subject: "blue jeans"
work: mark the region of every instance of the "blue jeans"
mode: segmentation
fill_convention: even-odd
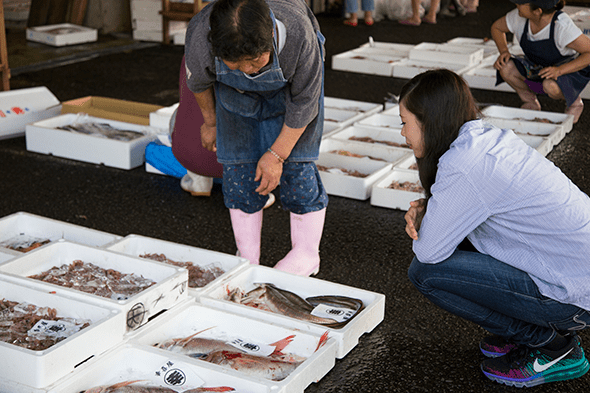
[[[590,312],[573,305],[561,303],[541,295],[536,285],[527,273],[512,267],[487,255],[476,252],[456,250],[448,259],[437,264],[424,264],[414,258],[408,272],[409,278],[419,291],[435,304],[445,310],[479,325],[491,333],[501,336],[518,344],[526,344],[532,347],[543,346],[552,340],[557,332],[562,334],[584,329],[590,325]]]
[[[358,11],[358,4],[357,0],[345,0],[344,6],[345,6],[344,12],[353,13],[359,12]],[[361,0],[361,7],[363,11],[372,11],[375,9],[374,0]]]
[[[283,165],[283,170],[280,181],[280,197],[283,207],[291,212],[299,215],[321,210],[328,205],[328,197],[316,166],[313,162],[294,162],[286,161]],[[239,209],[250,214],[261,210],[269,197],[258,194],[255,190],[260,184],[259,180],[254,182],[257,163],[248,163],[235,165],[223,164],[223,185],[224,203],[228,209]]]

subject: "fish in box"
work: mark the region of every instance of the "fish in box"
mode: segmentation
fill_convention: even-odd
[[[482,114],[487,117],[521,121],[527,121],[561,125],[566,133],[570,132],[573,127],[573,120],[574,116],[570,114],[542,111],[535,111],[526,109],[509,107],[497,105],[490,105],[482,110]]]
[[[48,291],[79,299],[92,304],[103,305],[120,310],[126,315],[126,329],[132,330],[146,323],[152,318],[188,297],[187,283],[188,279],[188,270],[148,260],[136,258],[115,252],[82,245],[61,240],[38,250],[0,265],[0,272],[32,282]],[[106,270],[105,275],[91,280],[76,272],[82,265],[74,261],[82,261],[85,267],[90,264],[97,268],[93,271]],[[58,275],[48,275],[47,279],[51,282],[61,277],[72,277],[72,281],[63,282],[64,286],[34,279],[30,276],[45,275],[48,270],[59,270]],[[120,286],[113,294],[107,284],[110,277],[117,277],[121,275],[130,278],[129,282],[113,281]],[[140,283],[147,280],[147,287],[141,291],[133,282]]]
[[[552,124],[540,122],[492,117],[485,117],[484,121],[497,127],[503,129],[509,129],[514,131],[517,136],[525,135],[538,136],[546,138],[550,140],[552,146],[558,144],[564,137],[566,133],[564,127],[558,124]]]
[[[188,361],[195,360],[217,369],[222,367],[229,375],[261,381],[272,390],[287,393],[301,392],[312,383],[322,378],[335,365],[336,344],[335,340],[325,340],[324,335],[316,334],[270,323],[206,306],[193,301],[188,301],[168,311],[166,319],[159,319],[149,326],[139,329],[128,340],[135,344],[156,348],[165,354],[172,353],[180,355]]]
[[[392,147],[396,147],[406,149],[409,153],[411,150],[406,143],[406,139],[401,134],[401,128],[394,128],[378,127],[356,124],[356,125],[345,128],[340,131],[333,134],[331,138],[340,140],[355,141],[370,144],[377,144]],[[386,116],[394,119],[396,118],[392,116]]]
[[[327,138],[321,141],[320,150],[321,153],[335,154],[360,158],[369,158],[373,160],[388,162],[394,164],[407,157],[409,153],[407,149],[385,146],[381,144],[373,144],[354,141],[349,141],[332,138]]]
[[[363,334],[371,331],[383,320],[384,314],[385,296],[381,294],[313,278],[297,276],[263,266],[250,265],[224,282],[223,286],[209,289],[200,298],[201,303],[216,309],[238,314],[274,325],[320,336],[328,330],[328,337],[334,339],[337,344],[337,357],[341,358],[354,348]],[[339,296],[348,298],[357,299],[362,302],[362,309],[342,327],[338,328],[330,327],[297,318],[288,314],[281,314],[240,304],[228,299],[228,294],[237,289],[247,293],[257,288],[260,283],[270,284],[282,290],[291,292],[303,299],[328,296]],[[342,308],[338,310],[321,301],[313,310],[313,316],[341,315]],[[313,304],[313,300],[307,303]]]
[[[410,206],[410,202],[425,197],[422,189],[415,187],[419,186],[419,177],[418,172],[414,170],[394,169],[373,186],[371,200],[371,205],[395,209],[408,210]],[[398,186],[403,183],[403,186]]]
[[[399,114],[396,116],[383,113],[377,113],[360,120],[356,123],[359,125],[387,128],[400,129],[400,131],[402,127],[401,120]],[[393,112],[393,108],[387,111],[389,113]]]
[[[7,381],[23,387],[24,391],[29,392],[36,388],[42,388],[51,384],[70,373],[80,364],[92,357],[97,356],[121,343],[125,334],[124,317],[120,310],[103,305],[96,305],[48,291],[46,287],[16,277],[0,274],[0,298],[14,302],[36,306],[38,308],[47,308],[54,309],[49,316],[55,315],[59,322],[52,322],[48,319],[38,321],[33,329],[29,330],[29,335],[35,335],[39,338],[47,339],[60,333],[65,339],[45,341],[41,350],[30,349],[0,340],[0,377],[3,385],[11,385]],[[8,317],[17,313],[4,309],[2,313],[3,327],[9,321]],[[71,326],[72,320],[90,324],[79,331]]]
[[[17,212],[0,219],[0,249],[5,253],[20,256],[25,252],[30,251],[46,244],[62,239],[77,243],[98,247],[102,247],[121,238],[120,236],[40,216],[24,212]]]
[[[242,269],[249,264],[248,260],[236,256],[156,239],[146,237],[138,235],[129,235],[119,241],[112,244],[106,249],[137,257],[144,257],[154,259],[153,255],[166,257],[154,260],[165,260],[176,262],[185,267],[189,273],[189,294],[197,298],[204,289],[217,284],[235,271]]]
[[[366,116],[381,111],[383,106],[382,104],[378,104],[367,102],[337,98],[329,97],[324,97],[324,106],[327,108],[332,108],[346,110],[364,114]]]

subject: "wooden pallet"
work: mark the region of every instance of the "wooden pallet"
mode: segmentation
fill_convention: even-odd
[[[8,59],[6,38],[6,34],[4,18],[3,0],[0,0],[0,81],[0,91],[6,91],[10,90],[10,85],[9,81],[10,77],[10,71],[8,63]]]

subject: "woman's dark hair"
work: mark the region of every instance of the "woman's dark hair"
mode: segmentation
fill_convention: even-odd
[[[531,10],[541,9],[543,14],[549,14],[562,9],[565,7],[566,0],[560,0],[555,6],[548,9],[545,9],[535,5],[531,3],[530,6]]]
[[[425,156],[417,160],[421,182],[428,199],[431,195],[431,188],[435,181],[439,159],[449,148],[451,144],[457,137],[460,129],[464,123],[479,118],[481,114],[466,82],[458,74],[446,69],[438,69],[421,73],[410,80],[402,89],[400,95],[400,104],[403,104],[408,111],[415,115],[421,126],[424,142]]]
[[[210,15],[210,31],[208,35],[208,39],[212,46],[212,54],[224,60],[235,62],[243,58],[257,57],[263,53],[273,51],[273,24],[269,7],[265,0],[218,0],[213,3]]]

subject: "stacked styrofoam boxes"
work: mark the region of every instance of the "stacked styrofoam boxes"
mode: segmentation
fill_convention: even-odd
[[[381,111],[383,107],[382,104],[378,104],[353,100],[344,99],[329,97],[324,97],[324,104],[325,111],[324,120],[324,127],[323,138],[327,137],[337,130],[341,129],[359,119]]]
[[[482,61],[486,59],[491,57],[495,59],[500,54],[494,41],[490,39],[486,39],[466,37],[457,37],[447,41],[446,45],[451,45],[467,47],[473,47],[477,49],[483,49],[483,56]]]
[[[130,4],[131,8],[131,17],[134,40],[151,41],[162,42],[163,39],[162,28],[163,30],[162,17],[159,12],[162,10],[162,0],[131,0]],[[179,21],[170,21],[169,26],[169,32],[171,38],[176,34],[186,30],[187,23]],[[180,2],[183,0],[176,0]]]
[[[314,278],[298,276],[275,269],[259,265],[250,265],[223,281],[223,285],[214,287],[205,291],[199,299],[202,304],[216,309],[230,312],[275,325],[290,328],[298,332],[314,334],[319,337],[328,331],[328,338],[333,338],[337,343],[336,358],[342,358],[356,346],[360,337],[365,333],[371,332],[384,318],[385,296],[381,294]],[[351,297],[362,301],[363,307],[359,313],[341,328],[334,328],[324,326],[292,317],[263,310],[232,302],[226,299],[229,292],[237,288],[248,293],[256,287],[255,283],[270,283],[281,289],[292,292],[304,299],[314,296],[331,295]]]
[[[461,46],[445,44],[428,43],[424,42],[411,49],[409,53],[408,59],[399,62],[394,65],[393,76],[401,78],[412,78],[416,75],[425,71],[433,69],[442,68],[448,69],[460,74],[480,63],[483,59],[484,49],[470,46]]]
[[[220,268],[225,272],[202,288],[189,288],[189,294],[198,299],[200,295],[204,290],[216,285],[230,275],[248,265],[249,261],[246,259],[231,255],[189,246],[162,240],[136,235],[130,235],[117,242],[107,247],[107,249],[136,257],[146,254],[164,254],[167,258],[176,262],[191,262],[203,268]]]
[[[128,330],[132,330],[148,322],[150,318],[182,301],[188,297],[187,283],[188,273],[186,269],[175,267],[161,263],[132,257],[115,252],[70,242],[62,239],[47,246],[6,262],[0,265],[0,274],[18,277],[47,291],[83,301],[89,304],[99,305],[120,310],[126,317],[125,325]],[[107,298],[34,279],[28,276],[39,274],[56,266],[70,265],[77,260],[92,264],[104,269],[112,269],[125,274],[135,274],[144,278],[152,280],[155,284],[128,298],[119,300]]]
[[[67,126],[81,120],[78,114],[65,114],[56,117],[26,125],[26,140],[27,150],[44,154],[50,154],[61,157],[124,169],[131,169],[142,165],[145,160],[145,148],[149,142],[156,138],[157,129],[145,126],[89,116],[85,117],[82,121],[107,124],[114,128],[121,130],[128,130],[145,134],[130,141],[124,141],[63,130],[57,128]]]
[[[90,358],[98,355],[122,342],[125,332],[125,322],[123,313],[119,310],[104,305],[92,305],[79,298],[64,296],[48,290],[46,286],[40,285],[17,278],[0,274],[0,298],[21,303],[25,302],[38,307],[49,307],[55,309],[59,318],[70,318],[89,321],[90,325],[46,349],[37,351],[0,341],[0,392],[32,392],[51,384],[73,371],[76,366]]]
[[[6,248],[15,242],[25,242],[30,240],[47,241],[54,242],[60,239],[64,239],[69,241],[96,247],[102,247],[121,238],[120,236],[48,218],[24,212],[17,212],[0,219],[0,248],[3,253],[15,256],[23,256],[22,252]]]
[[[414,45],[376,42],[371,41],[356,49],[336,55],[332,57],[332,69],[337,70],[357,72],[376,75],[387,76],[393,76],[393,68],[395,63],[409,57],[407,56]]]

